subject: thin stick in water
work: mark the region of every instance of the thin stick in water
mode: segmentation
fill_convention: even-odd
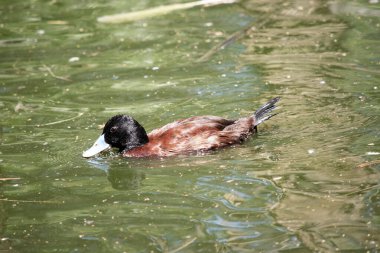
[[[122,23],[137,21],[143,19],[150,18],[167,14],[174,11],[192,8],[198,6],[210,6],[224,4],[231,4],[236,2],[239,0],[200,0],[202,1],[197,1],[185,3],[180,3],[174,4],[155,7],[148,9],[139,11],[103,16],[97,18],[97,21],[101,23],[115,24]]]

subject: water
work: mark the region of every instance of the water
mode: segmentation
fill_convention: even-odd
[[[1,112],[0,201],[0,249],[5,252],[264,252],[272,251],[329,252],[338,250],[344,252],[378,252],[380,228],[379,157],[379,91],[380,87],[379,54],[380,7],[376,1],[295,1],[245,1],[238,4],[189,9],[154,18],[114,25],[96,23],[96,17],[127,11],[133,11],[174,2],[166,1],[81,2],[75,1],[2,1],[0,5],[0,108]],[[148,131],[179,118],[209,114],[233,118],[248,114],[273,96],[282,96],[280,114],[260,127],[259,134],[242,145],[203,156],[177,157],[165,159],[123,159],[112,153],[88,160],[82,158],[80,153],[91,145],[101,131],[99,127],[111,116],[118,113],[132,114]],[[238,31],[243,31],[233,43],[199,61],[212,48]]]

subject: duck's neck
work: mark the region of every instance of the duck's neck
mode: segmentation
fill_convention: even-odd
[[[131,143],[124,147],[119,148],[119,152],[121,153],[125,153],[135,149],[141,147],[145,145],[149,142],[149,140],[145,141],[145,140],[138,143]]]
[[[127,157],[144,157],[152,155],[150,154],[151,152],[149,144],[148,143],[140,146],[137,146],[128,150],[126,149],[121,152],[122,156]]]

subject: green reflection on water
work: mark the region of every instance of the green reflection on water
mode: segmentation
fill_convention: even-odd
[[[15,178],[0,181],[0,249],[9,252],[221,252],[285,251],[379,250],[379,168],[378,164],[379,128],[379,18],[377,5],[359,1],[342,6],[340,2],[246,1],[239,4],[186,10],[151,19],[120,25],[96,24],[96,17],[123,11],[139,10],[169,2],[126,1],[122,2],[28,1],[18,2],[2,1],[0,24],[0,109],[2,113],[1,133],[0,179]],[[121,159],[114,153],[90,160],[81,159],[81,152],[91,144],[100,132],[99,127],[113,114],[130,113],[149,130],[177,119],[194,115],[211,114],[233,118],[250,113],[269,98],[282,95],[280,114],[261,127],[258,135],[242,145],[203,156],[181,157],[166,159]],[[247,31],[238,41],[217,52],[207,62],[195,63],[201,56],[235,32],[244,30],[251,23],[265,25]],[[375,161],[372,166],[360,167],[366,161]]]

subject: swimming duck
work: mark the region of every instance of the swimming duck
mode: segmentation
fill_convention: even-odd
[[[83,153],[83,157],[87,158],[95,155],[109,148],[118,148],[123,157],[165,157],[182,154],[200,153],[240,143],[244,141],[257,130],[257,126],[261,123],[275,115],[269,113],[276,108],[276,104],[281,98],[277,97],[272,99],[262,106],[252,115],[234,120],[227,119],[216,116],[196,116],[175,121],[155,130],[147,134],[144,128],[134,119],[130,116],[126,115],[117,115],[108,120],[104,127],[102,135],[98,138],[92,147]]]

